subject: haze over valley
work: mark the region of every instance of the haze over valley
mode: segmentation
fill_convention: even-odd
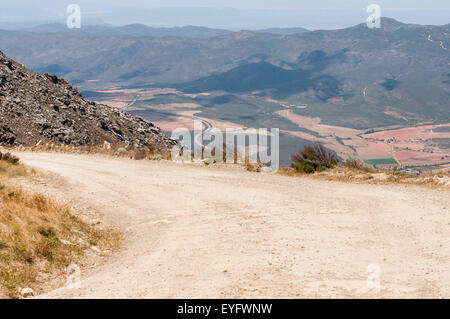
[[[6,54],[38,72],[50,72],[75,83],[88,98],[120,107],[155,122],[168,132],[194,118],[217,121],[223,127],[230,123],[242,127],[277,127],[281,129],[281,151],[283,164],[289,164],[291,154],[310,141],[322,142],[343,158],[355,157],[370,161],[380,159],[381,163],[415,167],[428,166],[434,169],[446,166],[450,162],[448,150],[449,136],[445,128],[449,122],[450,67],[449,62],[450,24],[439,26],[407,24],[388,18],[382,18],[382,29],[369,29],[365,23],[339,30],[310,31],[298,28],[270,29],[255,31],[232,31],[199,27],[155,28],[137,24],[119,27],[93,26],[72,30],[61,24],[50,24],[19,31],[0,31],[0,41]],[[417,127],[414,134],[405,139],[399,139],[397,131],[410,126]],[[386,132],[376,136],[364,133],[376,131]]]

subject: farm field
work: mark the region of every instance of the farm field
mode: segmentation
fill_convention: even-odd
[[[188,94],[170,88],[126,89],[112,88],[99,91],[87,92],[90,97],[98,102],[122,108],[133,114],[141,116],[155,123],[165,132],[171,132],[179,127],[193,130],[194,120],[206,121],[213,127],[223,130],[230,128],[236,129],[248,127],[268,128],[279,127],[282,138],[280,149],[282,165],[290,164],[290,154],[296,152],[304,145],[311,142],[318,142],[337,153],[342,159],[357,158],[369,164],[384,167],[398,166],[403,167],[418,167],[423,169],[449,170],[450,152],[448,145],[450,141],[450,123],[418,125],[408,127],[397,125],[393,126],[359,129],[326,124],[321,118],[299,114],[298,110],[307,110],[315,107],[299,103],[295,104],[269,98],[261,98],[254,95],[242,95],[219,92]],[[391,113],[387,109],[386,114]]]
[[[390,157],[391,158],[382,158],[365,160],[366,163],[373,165],[393,165],[397,164],[397,162],[394,158]]]

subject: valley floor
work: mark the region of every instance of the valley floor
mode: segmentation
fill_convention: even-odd
[[[251,173],[234,167],[209,167],[162,162],[136,161],[94,156],[35,153],[19,153],[25,164],[47,172],[45,189],[52,195],[100,213],[104,224],[117,227],[124,232],[123,247],[103,264],[82,273],[81,288],[60,288],[39,297],[45,298],[228,298],[401,297],[450,297],[450,192],[410,186],[364,185]],[[375,282],[379,269],[380,291],[368,288],[367,281]]]

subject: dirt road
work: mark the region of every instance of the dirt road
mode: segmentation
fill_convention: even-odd
[[[228,298],[368,297],[450,297],[450,192],[403,186],[358,185],[253,173],[236,168],[224,168],[74,155],[24,153],[19,156],[28,165],[54,173],[62,177],[50,183],[56,195],[101,211],[104,223],[116,226],[124,231],[123,247],[103,264],[82,274],[81,289],[60,288],[42,296],[46,298],[220,298]],[[378,269],[381,288],[368,290],[367,281],[376,288]]]

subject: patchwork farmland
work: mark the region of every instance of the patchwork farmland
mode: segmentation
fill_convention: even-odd
[[[408,127],[396,126],[359,129],[326,124],[322,118],[298,114],[297,110],[308,109],[308,104],[294,104],[273,99],[261,99],[254,95],[239,95],[220,92],[188,94],[169,88],[127,89],[113,88],[108,90],[87,92],[90,96],[99,102],[122,108],[134,114],[139,115],[152,121],[164,131],[169,132],[181,127],[193,130],[193,120],[203,120],[222,130],[229,128],[236,129],[252,126],[267,127],[278,127],[284,139],[281,144],[282,150],[285,165],[289,163],[289,154],[296,152],[304,144],[310,142],[318,142],[337,153],[343,159],[355,158],[378,167],[412,167],[422,170],[449,170],[450,158],[449,144],[450,140],[450,123],[431,125],[417,125]],[[231,110],[236,114],[230,117]]]

